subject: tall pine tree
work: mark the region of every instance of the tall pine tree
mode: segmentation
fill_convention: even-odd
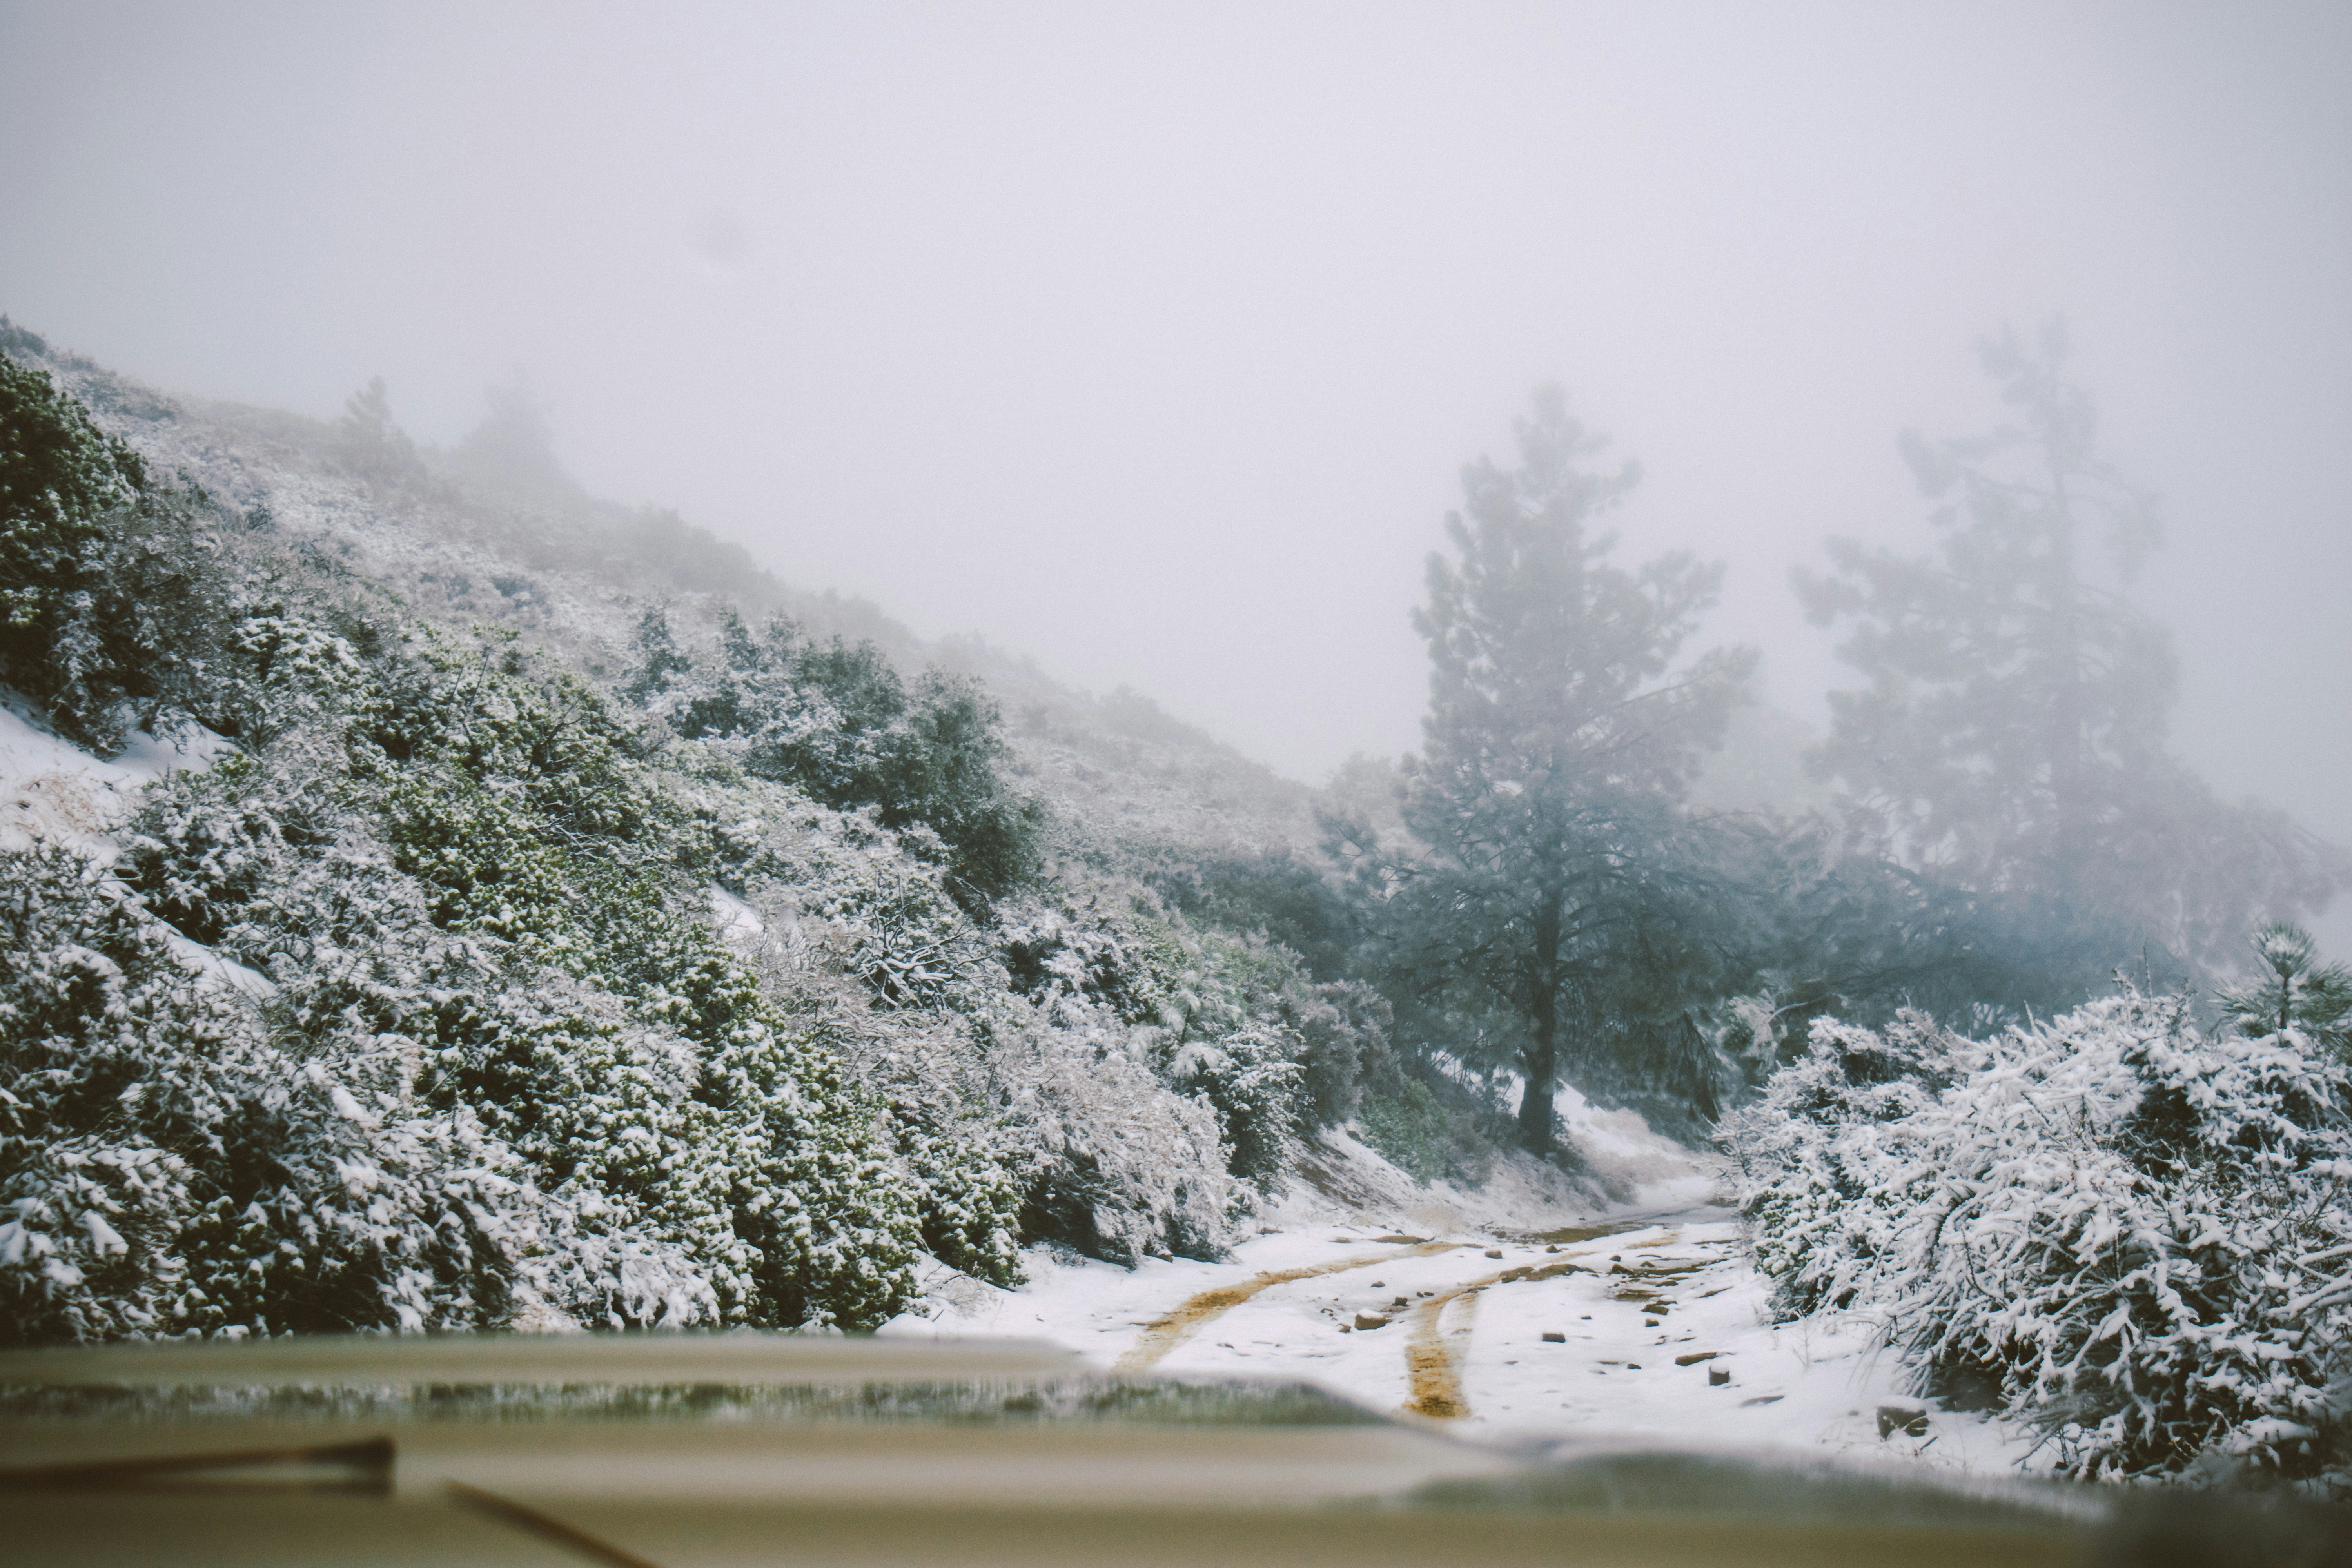
[[[1520,466],[1507,472],[1485,458],[1464,469],[1465,508],[1445,521],[1454,559],[1433,552],[1428,563],[1428,603],[1414,617],[1432,656],[1431,700],[1421,755],[1407,760],[1402,798],[1403,824],[1416,843],[1370,866],[1392,993],[1424,1019],[1443,1022],[1457,1055],[1501,1057],[1523,1077],[1519,1138],[1533,1152],[1552,1148],[1554,1085],[1606,1022],[1612,995],[1655,954],[1662,920],[1684,882],[1677,852],[1678,803],[1702,752],[1715,744],[1754,659],[1748,651],[1718,649],[1684,665],[1675,657],[1717,593],[1722,569],[1675,552],[1632,570],[1611,563],[1616,536],[1590,527],[1636,482],[1635,468],[1596,473],[1583,464],[1602,445],[1570,415],[1564,393],[1548,386],[1517,426]]]
[[[1832,574],[1797,574],[1797,589],[1815,624],[1849,626],[1839,656],[1867,678],[1865,687],[1831,693],[1832,731],[1814,762],[1846,790],[1853,826],[1904,865],[2035,915],[2051,942],[2070,952],[2085,984],[2154,945],[2185,966],[2210,966],[2233,952],[2251,921],[2319,908],[2344,878],[2344,858],[2272,810],[2222,803],[2165,752],[2166,720],[2178,685],[2168,635],[2124,592],[2159,532],[2153,500],[2099,457],[2091,395],[2065,378],[2066,331],[2053,320],[2030,347],[2010,331],[1979,345],[1979,358],[2013,416],[1987,437],[1935,442],[1906,435],[1901,447],[1930,507],[1937,551],[1919,558],[1832,540]]]

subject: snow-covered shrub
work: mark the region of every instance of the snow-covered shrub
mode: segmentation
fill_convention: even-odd
[[[1006,754],[996,706],[975,682],[934,669],[909,689],[881,650],[870,643],[809,642],[791,622],[776,618],[756,632],[730,614],[722,623],[719,660],[705,668],[679,649],[664,611],[648,611],[637,631],[640,669],[628,689],[679,737],[721,747],[753,776],[793,785],[835,809],[872,808],[881,825],[902,833],[919,825],[929,837],[908,836],[908,847],[947,869],[949,889],[970,912],[985,917],[991,904],[1027,881],[1036,869],[1043,807],[1009,788],[1003,765]]]
[[[1171,1081],[1181,1089],[1196,1089],[1215,1108],[1233,1173],[1265,1184],[1286,1168],[1300,1123],[1300,1089],[1303,1073],[1297,1059],[1300,1043],[1293,1033],[1260,1023],[1247,1023],[1213,1038],[1192,1038],[1176,1046],[1170,1054],[1167,1070]]]
[[[1129,1264],[1146,1256],[1216,1257],[1228,1240],[1227,1210],[1234,1193],[1215,1110],[1205,1100],[1172,1092],[1158,1069],[1158,1032],[1125,1023],[1106,1007],[1066,997],[1049,1010],[1001,993],[981,1023],[988,1066],[1005,1118],[1015,1131],[1024,1196],[1022,1225],[1026,1235],[1064,1242],[1093,1256]]]
[[[1455,1151],[1454,1116],[1418,1078],[1402,1077],[1390,1091],[1364,1096],[1360,1105],[1355,1129],[1363,1142],[1423,1184],[1461,1175],[1464,1170]]]
[[[13,1342],[205,1331],[478,1327],[506,1322],[535,1205],[518,1163],[463,1110],[431,1112],[372,1089],[365,1066],[326,1052],[299,1058],[278,1047],[242,995],[205,984],[173,956],[166,932],[77,856],[43,849],[7,857],[0,871],[0,947],[11,956],[0,977],[0,1332]]]
[[[1963,1044],[1923,1015],[1906,1011],[1881,1034],[1827,1017],[1814,1021],[1805,1052],[1770,1079],[1760,1100],[1724,1119],[1719,1136],[1748,1178],[1746,1204],[1759,1268],[1774,1281],[1779,1306],[1791,1315],[1853,1304],[1864,1280],[1892,1255],[1895,1229],[1920,1200],[1914,1185],[1922,1176],[1911,1118],[1934,1104],[1937,1092],[1951,1079],[1953,1050]]]
[[[1813,1047],[1726,1130],[1741,1167],[1759,1259],[1793,1310],[1828,1304],[1872,1316],[1909,1358],[1926,1391],[1975,1395],[2039,1426],[2066,1475],[2147,1479],[2230,1472],[2336,1493],[2352,1490],[2352,1134],[2346,1130],[2346,1073],[2297,1033],[2211,1038],[2192,1026],[2185,1002],[2125,994],[1979,1044],[1941,1035],[1918,1019],[1883,1037],[1840,1025],[1816,1024]]]
[[[257,758],[163,785],[127,835],[126,873],[157,911],[275,981],[271,1023],[307,1052],[340,1051],[396,1067],[400,1093],[437,1115],[476,1119],[514,1153],[548,1220],[526,1249],[532,1291],[545,1310],[590,1324],[723,1322],[872,1326],[909,1299],[918,1187],[878,1134],[886,1120],[807,1022],[779,1012],[694,906],[717,839],[695,806],[635,754],[634,740],[592,692],[497,643],[478,650],[420,635],[341,700],[333,722],[289,731]],[[976,1155],[957,1210],[1001,1184],[1001,1168]],[[902,992],[924,984],[919,964],[895,970]],[[932,1157],[936,1186],[955,1187],[945,1154]],[[929,900],[960,922],[931,876]]]

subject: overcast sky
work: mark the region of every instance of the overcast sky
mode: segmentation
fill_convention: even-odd
[[[1928,535],[1894,437],[1979,431],[1997,412],[1969,347],[1987,330],[2066,311],[2117,462],[2163,496],[2171,535],[2140,592],[2178,630],[2187,673],[2179,747],[2228,794],[2255,793],[2352,840],[2352,7],[2341,5],[1085,5],[631,6],[0,5],[0,311],[155,384],[328,415],[376,374],[412,434],[446,444],[480,416],[485,385],[523,376],[549,406],[565,462],[596,492],[676,506],[806,585],[865,594],[927,635],[974,628],[1090,689],[1128,683],[1298,777],[1416,743],[1423,658],[1406,619],[1464,459],[1508,453],[1509,419],[1552,377],[1649,477],[1621,519],[1629,556],[1685,544],[1730,563],[1714,637],[1762,644],[1771,700],[1813,720],[1839,671],[1787,585],[1832,531],[1924,547]]]

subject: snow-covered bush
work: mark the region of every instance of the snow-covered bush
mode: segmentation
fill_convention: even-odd
[[[883,826],[908,835],[907,847],[947,869],[949,889],[969,911],[985,917],[991,904],[1027,881],[1035,870],[1043,807],[1013,792],[1005,782],[1000,715],[977,683],[937,670],[927,672],[909,689],[883,652],[870,643],[808,642],[791,622],[776,618],[756,632],[730,613],[721,623],[719,658],[705,666],[680,650],[664,610],[647,611],[636,632],[640,669],[627,689],[677,736],[722,748],[755,777],[792,784],[832,808],[870,807]]]
[[[419,634],[360,672],[335,656],[310,681],[337,699],[318,722],[294,725],[254,757],[161,785],[125,837],[124,874],[156,913],[273,981],[267,1022],[290,1049],[370,1064],[401,1101],[492,1138],[542,1221],[521,1234],[515,1266],[545,1311],[591,1324],[721,1322],[871,1326],[908,1300],[919,1206],[910,1166],[880,1139],[881,1106],[848,1078],[815,1027],[778,1009],[702,918],[696,880],[717,851],[693,801],[667,785],[593,692],[495,642],[480,649]],[[950,1156],[934,1152],[927,1166],[967,1220],[1002,1168],[978,1158],[959,1186]]]
[[[1924,1391],[1990,1403],[2038,1426],[2065,1475],[2142,1479],[2229,1473],[2340,1494],[2352,1489],[2352,1134],[2346,1126],[2346,1072],[2297,1033],[2212,1037],[2193,1027],[2185,1001],[2127,994],[1984,1042],[1964,1041],[1910,1016],[1883,1037],[1828,1021],[1815,1026],[1810,1052],[1773,1079],[1761,1101],[1726,1122],[1726,1142],[1740,1163],[1759,1259],[1790,1311],[1838,1307],[1873,1318],[1913,1363]]]
[[[168,934],[79,857],[47,848],[6,856],[0,875],[0,1333],[12,1342],[206,1331],[477,1327],[509,1321],[537,1205],[519,1163],[461,1107],[444,1111],[404,1104],[371,1064],[328,1051],[299,1056],[281,1050],[241,994],[205,984],[172,954]]]
[[[1227,1214],[1234,1192],[1215,1111],[1204,1100],[1173,1092],[1159,1070],[1157,1030],[1126,1023],[1102,1005],[1070,997],[1043,1008],[1016,995],[1000,994],[979,1023],[990,1074],[1004,1116],[1017,1132],[1025,1234],[1071,1245],[1093,1256],[1129,1264],[1148,1256],[1219,1257],[1230,1237]]]

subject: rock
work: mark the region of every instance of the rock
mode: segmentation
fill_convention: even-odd
[[[1675,1358],[1675,1363],[1678,1366],[1686,1366],[1716,1359],[1722,1352],[1707,1352],[1684,1353]]]
[[[1927,1433],[1929,1425],[1927,1413],[1923,1409],[1894,1405],[1881,1405],[1876,1410],[1877,1429],[1882,1441],[1898,1431],[1910,1436],[1923,1436]]]
[[[1548,1331],[1542,1332],[1541,1339],[1543,1342],[1557,1343],[1564,1343],[1566,1340],[1565,1332]]]
[[[1740,1404],[1742,1407],[1759,1406],[1781,1401],[1786,1395],[1777,1394],[1752,1397],[1742,1400]]]
[[[1720,1386],[1729,1384],[1731,1377],[1730,1369],[1717,1366],[1708,1368],[1708,1386]]]
[[[1500,1259],[1505,1254],[1499,1249],[1486,1249],[1484,1256],[1492,1259]]]
[[[1391,1321],[1389,1316],[1379,1314],[1360,1312],[1355,1315],[1353,1326],[1358,1330],[1375,1330],[1387,1326]]]
[[[1348,1333],[1352,1331],[1351,1327],[1347,1324],[1339,1325],[1339,1331],[1342,1333]]]
[[[1641,1363],[1625,1363],[1626,1370],[1642,1370]]]
[[[1548,1254],[1556,1254],[1559,1251],[1559,1247],[1556,1245],[1549,1245],[1545,1249]]]
[[[1659,1320],[1653,1318],[1644,1318],[1643,1322],[1643,1327],[1655,1327],[1660,1326]]]

